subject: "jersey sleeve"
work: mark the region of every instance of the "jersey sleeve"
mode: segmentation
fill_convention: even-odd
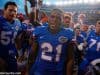
[[[33,30],[32,35],[33,36],[37,36],[41,35],[41,34],[43,31],[43,27],[41,26],[42,27],[37,27]]]
[[[69,29],[69,36],[70,36],[69,40],[72,41],[74,39],[75,35],[74,31],[72,30],[74,29]]]

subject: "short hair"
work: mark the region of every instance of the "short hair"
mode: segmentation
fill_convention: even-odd
[[[65,13],[64,12],[63,17],[69,18],[68,19],[72,20],[72,15],[69,13]]]
[[[14,2],[9,1],[5,4],[4,9],[7,9],[9,5],[13,5],[17,7],[17,4]]]
[[[51,10],[51,14],[53,12],[55,12],[59,17],[60,15],[62,20],[63,12],[61,9],[56,9],[58,8]]]
[[[50,12],[55,12],[59,15],[63,15],[63,11],[59,9],[54,9]]]

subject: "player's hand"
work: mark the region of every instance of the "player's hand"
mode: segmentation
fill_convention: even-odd
[[[26,5],[27,5],[27,1],[29,0],[24,0],[25,4]]]
[[[6,64],[6,63],[1,57],[0,60],[0,67],[2,64],[2,66]]]
[[[84,43],[82,43],[78,45],[78,50],[82,51],[83,49]]]
[[[30,2],[31,6],[31,7],[35,7],[36,2],[34,1],[36,0],[26,0]]]
[[[5,61],[1,58],[0,59],[0,71],[6,71],[6,67],[7,65]]]
[[[71,44],[76,45],[77,45],[77,43],[76,39],[72,39]]]
[[[85,40],[84,43],[83,47],[86,47],[87,46],[87,42]]]

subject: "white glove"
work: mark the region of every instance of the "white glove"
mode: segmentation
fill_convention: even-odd
[[[83,49],[83,47],[84,43],[80,43],[78,46],[79,51],[82,51]]]

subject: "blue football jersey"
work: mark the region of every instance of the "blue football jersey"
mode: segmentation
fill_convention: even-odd
[[[61,72],[63,70],[65,59],[66,61],[67,54],[66,56],[67,52],[67,48],[68,42],[70,42],[72,39],[74,35],[73,31],[72,30],[68,28],[69,29],[64,29],[62,28],[58,33],[54,34],[53,34],[48,30],[48,26],[44,27],[45,26],[43,26],[36,28],[33,32],[33,36],[36,36],[37,38],[37,40],[39,45],[38,49],[39,47],[39,51],[36,59],[35,65],[34,63],[35,72],[37,72],[37,71],[41,73],[41,75],[49,75],[53,73],[52,72]],[[59,75],[54,73],[52,74]]]
[[[26,31],[27,29],[27,24],[23,23],[21,25],[21,29],[22,31]]]
[[[16,50],[14,40],[21,25],[19,20],[17,20],[17,19],[12,22],[14,23],[10,23],[2,16],[0,16],[0,57],[1,57],[8,61],[9,63],[9,60],[12,60],[7,58],[9,58],[9,56],[10,56],[14,57],[15,56],[17,51]]]
[[[96,31],[93,31],[89,33],[86,41],[87,41],[87,44],[86,53],[84,57],[85,58],[81,63],[79,67],[79,72],[78,70],[79,74],[77,75],[83,75],[81,74],[86,72],[89,65],[91,65],[92,62],[98,59],[100,59],[100,35],[98,35],[94,32]],[[95,64],[98,63],[100,63],[100,62],[95,62]]]
[[[85,42],[84,41],[84,36],[80,34],[79,36],[76,36],[76,40],[78,44]]]
[[[42,25],[44,26],[48,26],[48,23],[47,22]]]
[[[91,61],[95,59],[100,58],[100,35],[97,35],[95,31],[92,31],[89,35],[87,39],[87,46],[88,44],[86,53],[85,58],[86,58]]]
[[[85,37],[83,38],[87,38],[87,34],[89,33],[82,31],[81,30],[81,34]]]

